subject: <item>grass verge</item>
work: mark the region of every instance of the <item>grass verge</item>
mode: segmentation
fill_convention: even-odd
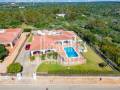
[[[64,66],[57,63],[45,63],[45,62],[39,65],[37,69],[38,74],[40,72],[45,72],[49,74],[59,74],[68,75],[73,74],[71,75],[76,74],[82,74],[99,75],[103,74],[101,75],[108,74],[106,75],[113,74],[118,74],[118,73],[113,71],[107,64],[107,66],[102,68],[102,67],[99,66],[99,63],[104,62],[102,58],[95,53],[89,46],[87,46],[88,50],[88,52],[84,53],[83,54],[83,55],[86,59],[86,63],[84,64],[72,66]]]

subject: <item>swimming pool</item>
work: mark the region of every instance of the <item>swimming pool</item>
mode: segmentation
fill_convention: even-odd
[[[69,58],[71,58],[78,57],[78,55],[76,51],[75,51],[73,47],[65,47],[64,50]]]

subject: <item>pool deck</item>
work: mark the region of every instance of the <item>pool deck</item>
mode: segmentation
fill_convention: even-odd
[[[73,47],[64,47],[64,51],[65,51],[68,58],[74,58],[78,57],[78,53],[76,51]]]
[[[57,50],[57,51],[60,55],[61,56],[64,58],[65,62],[64,64],[68,65],[72,65],[75,64],[73,65],[77,64],[81,64],[85,63],[85,59],[79,52],[78,47],[81,45],[78,43],[73,43],[71,44],[66,44],[57,46],[59,45],[57,45],[55,46]],[[78,57],[68,58],[68,57],[65,52],[64,49],[64,47],[73,47],[78,55]]]

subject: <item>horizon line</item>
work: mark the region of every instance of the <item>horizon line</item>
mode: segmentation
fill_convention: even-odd
[[[76,1],[72,2],[71,0],[71,2],[65,1],[66,2],[62,1],[34,1],[36,3],[55,3],[53,2],[58,3],[73,3],[86,2],[120,2],[120,1],[109,1],[111,0],[107,1],[92,1],[86,0],[88,1]],[[32,3],[33,1],[0,1],[0,3]]]

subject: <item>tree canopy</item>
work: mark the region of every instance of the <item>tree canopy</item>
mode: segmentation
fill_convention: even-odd
[[[6,4],[0,7],[0,28],[19,27],[20,27],[22,23],[24,23],[28,25],[31,25],[37,28],[42,29],[56,29],[61,28],[71,30],[75,32],[82,38],[87,42],[94,45],[95,46],[109,58],[113,60],[119,67],[120,65],[120,3],[114,2],[109,2],[111,3],[105,2],[107,3],[98,2],[100,3],[41,3],[37,3],[33,5],[34,4],[28,3],[17,3],[16,6],[12,6],[8,4]],[[58,13],[64,13],[66,17],[62,17],[56,18],[56,14],[60,14]],[[18,8],[22,6],[25,8]]]
[[[8,55],[8,51],[5,47],[4,45],[0,44],[0,60],[2,60],[2,62],[7,55]]]

